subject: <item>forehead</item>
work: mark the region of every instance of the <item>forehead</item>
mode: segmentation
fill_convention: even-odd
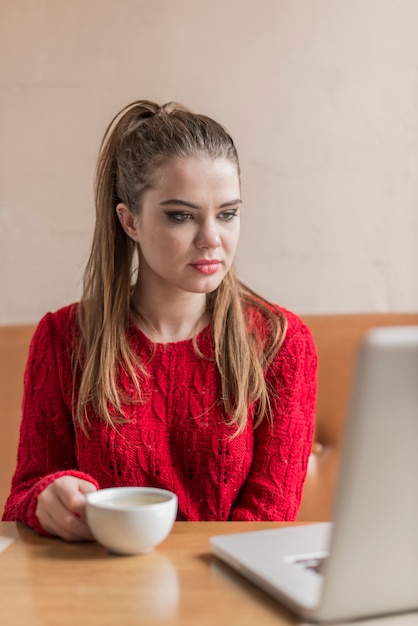
[[[213,159],[209,157],[191,157],[182,159],[174,159],[158,168],[155,174],[153,190],[168,193],[172,191],[187,193],[199,192],[206,193],[232,193],[236,197],[240,197],[240,183],[237,165],[229,160],[219,159]]]

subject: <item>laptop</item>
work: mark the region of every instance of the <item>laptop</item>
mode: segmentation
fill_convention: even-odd
[[[359,349],[344,440],[342,463],[332,521],[216,536],[210,538],[211,550],[217,557],[262,588],[299,616],[309,621],[335,622],[418,610],[418,326],[375,328],[368,333]]]

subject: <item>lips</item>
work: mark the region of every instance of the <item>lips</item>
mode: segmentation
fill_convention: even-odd
[[[206,275],[210,275],[215,274],[218,270],[221,264],[220,260],[209,260],[205,261],[203,260],[198,262],[189,264],[194,270]]]

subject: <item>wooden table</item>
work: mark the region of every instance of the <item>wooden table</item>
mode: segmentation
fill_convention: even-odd
[[[275,626],[295,624],[296,620],[283,608],[266,594],[222,564],[210,554],[209,539],[210,535],[281,526],[277,523],[209,522],[177,522],[168,539],[150,554],[124,557],[111,555],[97,543],[69,543],[56,539],[42,538],[23,525],[1,522],[0,527],[0,547],[9,537],[15,540],[0,553],[0,626],[115,626],[159,624],[185,626]]]

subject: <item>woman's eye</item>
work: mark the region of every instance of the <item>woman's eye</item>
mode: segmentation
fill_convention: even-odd
[[[174,222],[184,222],[188,220],[193,219],[193,215],[189,213],[185,212],[173,211],[175,212],[167,212],[166,214],[169,220],[173,221]]]
[[[231,221],[233,218],[238,216],[238,211],[236,210],[227,210],[229,211],[221,212],[219,216],[221,220],[226,221]]]

